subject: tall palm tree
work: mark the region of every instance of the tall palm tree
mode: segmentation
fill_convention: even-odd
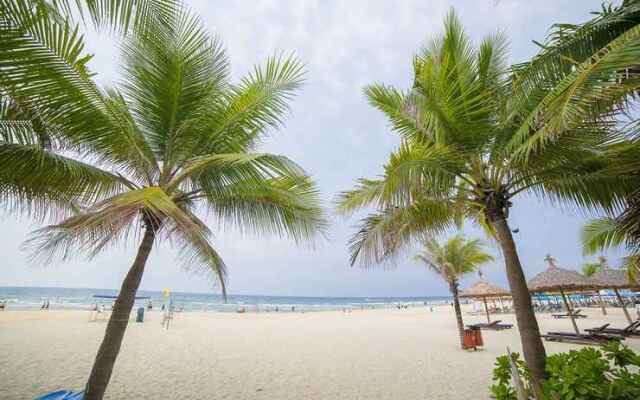
[[[422,251],[415,256],[416,260],[424,262],[428,268],[435,272],[449,285],[449,289],[453,297],[453,301],[461,348],[464,348],[464,326],[459,299],[459,280],[463,275],[477,271],[479,266],[486,263],[495,260],[493,256],[485,252],[483,248],[483,244],[479,239],[467,240],[461,235],[456,235],[447,241],[442,245],[435,239],[429,239],[424,242]]]
[[[619,203],[621,190],[632,184],[624,178],[599,173],[609,162],[598,153],[599,142],[610,133],[601,125],[567,127],[551,146],[529,149],[529,137],[520,134],[525,115],[534,104],[513,103],[511,94],[512,81],[505,64],[505,42],[501,35],[493,35],[483,40],[477,49],[473,46],[453,12],[446,17],[443,36],[437,38],[414,58],[413,86],[408,92],[379,84],[366,87],[365,94],[372,105],[384,113],[402,140],[398,149],[392,153],[380,179],[361,179],[354,190],[343,192],[337,200],[337,211],[348,215],[370,205],[376,206],[376,211],[361,221],[361,228],[350,241],[351,263],[361,262],[366,265],[383,262],[390,259],[406,246],[427,236],[442,233],[467,220],[477,223],[501,245],[525,358],[535,380],[539,383],[545,376],[545,353],[522,267],[508,221],[509,211],[516,195],[528,193],[556,201],[573,203],[579,206],[612,208]]]
[[[271,57],[263,68],[257,66],[237,84],[229,82],[229,63],[219,40],[207,33],[198,19],[182,6],[177,6],[164,21],[127,35],[122,44],[122,80],[115,88],[102,89],[94,83],[87,68],[70,62],[38,40],[26,40],[20,29],[4,29],[0,42],[0,86],[7,97],[38,111],[37,115],[64,146],[65,155],[47,151],[46,160],[56,163],[71,176],[79,176],[93,185],[89,190],[75,183],[78,193],[72,193],[66,212],[72,214],[59,222],[36,231],[28,243],[36,256],[51,260],[57,257],[64,259],[79,251],[91,257],[118,243],[134,240],[139,242],[138,252],[122,284],[85,389],[85,399],[101,399],[110,379],[149,254],[156,243],[167,239],[180,248],[180,259],[187,269],[211,273],[226,297],[226,266],[213,245],[210,228],[196,214],[203,210],[215,217],[220,227],[234,226],[244,231],[292,237],[296,242],[313,239],[326,225],[314,183],[299,166],[283,156],[255,152],[265,134],[281,126],[290,101],[303,80],[303,66],[293,57]],[[70,53],[82,53],[82,41],[63,26],[55,25],[61,40]],[[0,170],[15,168],[17,154],[2,158]],[[56,176],[47,182],[44,171],[35,176],[53,187],[61,177]],[[21,177],[31,179],[27,170],[17,170]],[[31,205],[37,209],[46,206],[39,200]],[[32,159],[36,166],[43,156],[39,154]]]

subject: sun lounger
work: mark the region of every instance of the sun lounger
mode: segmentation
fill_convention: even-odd
[[[573,314],[569,313],[559,314],[552,314],[553,318],[569,318],[573,315],[574,318],[587,318],[587,316],[581,313],[583,311],[580,309],[573,311]]]
[[[620,341],[625,339],[619,335],[592,333],[578,334],[570,332],[550,332],[544,335],[540,335],[546,340],[549,341],[564,342],[580,344],[603,345],[611,341]]]
[[[82,400],[84,396],[83,397],[83,392],[74,392],[66,390],[62,390],[53,392],[37,398],[36,400]]]
[[[626,327],[621,329],[615,328],[609,328],[610,324],[606,324],[602,326],[585,330],[588,332],[594,334],[609,334],[620,335],[626,337],[631,336],[635,336],[640,337],[640,319],[633,322]]]
[[[511,329],[514,326],[511,324],[500,324],[501,320],[496,320],[489,323],[483,323],[471,324],[467,325],[468,328],[473,329],[497,330]]]

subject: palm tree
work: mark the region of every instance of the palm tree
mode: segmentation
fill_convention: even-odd
[[[439,234],[460,225],[466,219],[479,224],[499,243],[504,257],[525,358],[535,380],[539,383],[545,376],[545,353],[522,267],[508,221],[512,201],[518,194],[529,193],[558,202],[570,202],[579,206],[612,208],[619,203],[621,190],[631,184],[625,178],[599,173],[609,162],[598,154],[599,141],[609,133],[602,124],[590,130],[583,126],[568,127],[554,141],[553,146],[529,148],[530,139],[536,133],[526,129],[527,135],[521,136],[522,124],[528,122],[523,117],[533,105],[512,102],[510,76],[505,65],[505,42],[501,35],[493,35],[483,40],[478,48],[473,47],[453,11],[445,20],[445,33],[414,58],[414,76],[411,90],[403,91],[381,84],[365,87],[365,94],[371,104],[385,114],[402,141],[398,149],[392,153],[380,179],[361,179],[354,190],[343,192],[337,200],[337,211],[347,215],[370,205],[376,206],[376,211],[361,221],[361,228],[350,241],[351,263],[359,261],[365,265],[384,262],[396,255],[406,246],[427,236]]]
[[[197,18],[184,7],[175,7],[162,24],[153,24],[146,29],[128,34],[122,43],[123,71],[121,83],[116,88],[102,89],[93,82],[89,71],[48,50],[46,44],[35,40],[26,42],[19,30],[3,29],[0,44],[0,86],[5,96],[38,111],[38,116],[73,157],[64,157],[51,151],[46,154],[71,176],[78,176],[93,184],[92,189],[73,193],[68,211],[72,215],[37,231],[28,243],[35,256],[50,261],[58,257],[64,259],[77,252],[93,256],[114,245],[131,239],[139,241],[138,253],[123,282],[85,389],[85,399],[101,399],[107,387],[148,257],[155,243],[167,239],[180,248],[180,259],[187,269],[212,274],[226,297],[226,266],[213,245],[209,228],[196,213],[207,210],[223,228],[234,226],[243,231],[291,237],[298,242],[313,239],[326,225],[316,189],[309,176],[296,164],[283,156],[255,152],[266,133],[281,127],[290,101],[303,80],[303,67],[294,57],[271,57],[264,67],[256,67],[237,84],[229,82],[229,62],[218,39],[208,34]],[[82,39],[57,25],[61,34],[59,47],[82,53]],[[15,166],[17,162],[7,155],[2,161],[2,170]],[[46,182],[44,171],[36,176],[50,186],[58,184],[58,177]],[[20,170],[20,176],[30,180],[28,172]],[[45,207],[39,199],[32,207]]]
[[[479,239],[467,240],[461,235],[457,235],[440,245],[436,239],[429,239],[425,241],[421,252],[415,256],[416,260],[424,262],[428,268],[435,272],[449,285],[449,289],[453,297],[454,306],[461,348],[464,348],[464,325],[459,300],[459,280],[461,276],[477,271],[479,266],[486,263],[494,260],[493,256],[483,251],[483,243]]]

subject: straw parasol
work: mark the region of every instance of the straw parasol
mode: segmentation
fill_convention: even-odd
[[[610,268],[607,263],[605,258],[602,256],[600,260],[603,267],[600,271],[596,272],[592,277],[594,281],[594,287],[602,289],[613,289],[614,292],[618,301],[621,305],[624,313],[629,323],[633,322],[631,317],[619,292],[619,289],[640,288],[640,283],[630,280],[628,273],[623,270]]]
[[[534,293],[551,292],[559,292],[562,298],[573,325],[576,334],[580,334],[573,313],[564,291],[573,291],[592,290],[594,286],[594,282],[590,279],[576,271],[560,268],[556,264],[556,260],[549,254],[544,258],[548,265],[548,269],[529,280],[527,284],[530,292]]]
[[[470,287],[462,291],[460,297],[465,298],[470,298],[481,299],[483,300],[488,323],[491,323],[487,304],[487,298],[497,298],[510,296],[510,293],[506,290],[499,286],[485,281],[479,281]]]

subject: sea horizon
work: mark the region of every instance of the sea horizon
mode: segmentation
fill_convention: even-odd
[[[323,311],[343,309],[347,307],[364,308],[384,308],[396,306],[400,304],[410,306],[443,304],[449,302],[452,297],[443,295],[435,296],[302,296],[228,294],[226,303],[220,294],[213,293],[170,291],[171,300],[184,311],[236,311],[240,306],[249,311],[273,310],[284,311]],[[94,298],[93,295],[106,296],[116,296],[119,289],[97,288],[63,287],[29,286],[0,286],[0,302],[6,302],[9,309],[39,309],[46,300],[50,305],[50,309],[86,309],[95,303],[105,302],[107,300]],[[137,300],[141,304],[149,302],[159,307],[169,299],[162,290],[139,290],[136,296],[148,298]]]

